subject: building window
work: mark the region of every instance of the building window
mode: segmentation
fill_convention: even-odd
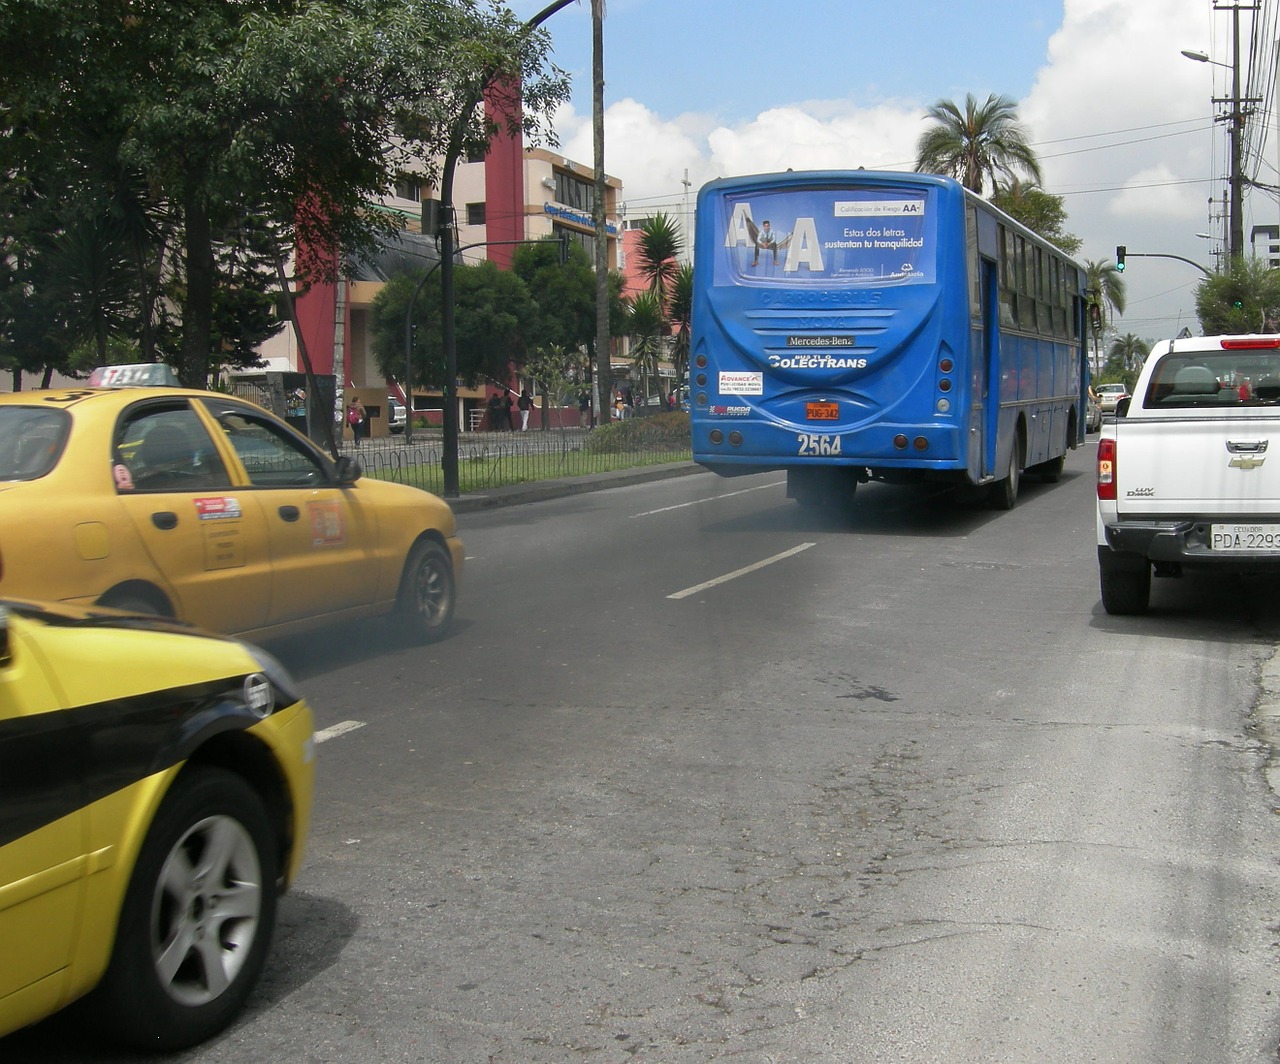
[[[594,184],[563,171],[557,171],[555,175],[556,187],[556,201],[567,206],[590,214],[594,200]]]
[[[477,226],[486,224],[486,204],[483,202],[474,202],[466,204],[466,214],[467,224]]]
[[[402,174],[397,179],[394,191],[397,198],[420,202],[422,198],[422,182],[416,175]]]
[[[581,245],[587,253],[588,260],[594,263],[595,246],[596,242],[594,233],[587,232],[577,229],[564,226],[557,223],[553,225],[553,235],[558,239],[567,237],[568,239]]]

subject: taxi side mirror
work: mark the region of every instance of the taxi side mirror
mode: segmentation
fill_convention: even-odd
[[[363,474],[363,469],[358,459],[343,454],[337,460],[335,464],[338,485],[343,487],[353,485]]]
[[[1126,417],[1131,401],[1131,397],[1125,396],[1117,402],[1115,409],[1115,414],[1117,418]]]
[[[12,654],[9,627],[9,613],[7,609],[0,607],[0,667],[6,666],[12,661]]]

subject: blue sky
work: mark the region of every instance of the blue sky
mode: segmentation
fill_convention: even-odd
[[[780,103],[846,98],[867,104],[887,99],[914,99],[994,91],[1020,98],[1028,92],[1045,57],[1048,38],[1062,22],[1062,0],[991,0],[985,3],[905,3],[882,0],[607,0],[605,27],[606,97],[635,97],[660,113],[709,112],[728,122],[743,119]],[[591,35],[590,0],[579,0],[544,23],[555,43],[555,62],[575,76],[574,105],[584,113],[590,110]],[[510,6],[523,19],[546,8],[544,0],[523,0]]]
[[[897,3],[850,0],[607,0],[605,24],[606,171],[623,181],[624,210],[629,218],[664,210],[689,226],[696,189],[712,177],[787,169],[858,167],[911,169],[926,107],[940,99],[997,93],[1012,96],[1042,162],[1047,190],[1064,197],[1070,231],[1082,238],[1081,260],[1112,259],[1118,243],[1136,251],[1177,255],[1212,266],[1221,243],[1226,140],[1213,99],[1228,94],[1227,68],[1184,60],[1180,49],[1202,49],[1220,64],[1230,59],[1230,14],[1215,11],[1213,0],[1003,0]],[[1193,293],[1203,274],[1183,263],[1154,257],[1129,260],[1129,306],[1119,328],[1152,339],[1197,326]],[[553,119],[560,152],[583,163],[592,163],[590,2],[579,0],[544,23],[554,42],[554,61],[574,78],[573,99]],[[1280,218],[1276,198],[1255,190],[1246,200],[1245,230]],[[1279,137],[1272,137],[1257,162],[1257,180],[1280,185]],[[514,0],[511,8],[524,19],[542,10],[549,0]],[[1241,17],[1247,41],[1252,15]]]

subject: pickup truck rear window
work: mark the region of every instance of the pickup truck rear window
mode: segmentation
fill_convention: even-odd
[[[1142,404],[1147,408],[1170,408],[1242,406],[1268,406],[1280,403],[1280,351],[1266,350],[1215,351],[1189,352],[1166,356],[1155,368]]]

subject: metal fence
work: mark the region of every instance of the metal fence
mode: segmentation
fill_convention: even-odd
[[[591,474],[636,467],[691,460],[691,448],[687,439],[674,442],[668,439],[622,439],[594,431],[567,428],[562,429],[460,434],[458,449],[459,487],[463,494],[511,484]],[[358,458],[367,476],[407,484],[438,493],[443,490],[443,438],[438,434],[423,436],[416,432],[411,444],[401,436],[342,443],[342,453]]]

